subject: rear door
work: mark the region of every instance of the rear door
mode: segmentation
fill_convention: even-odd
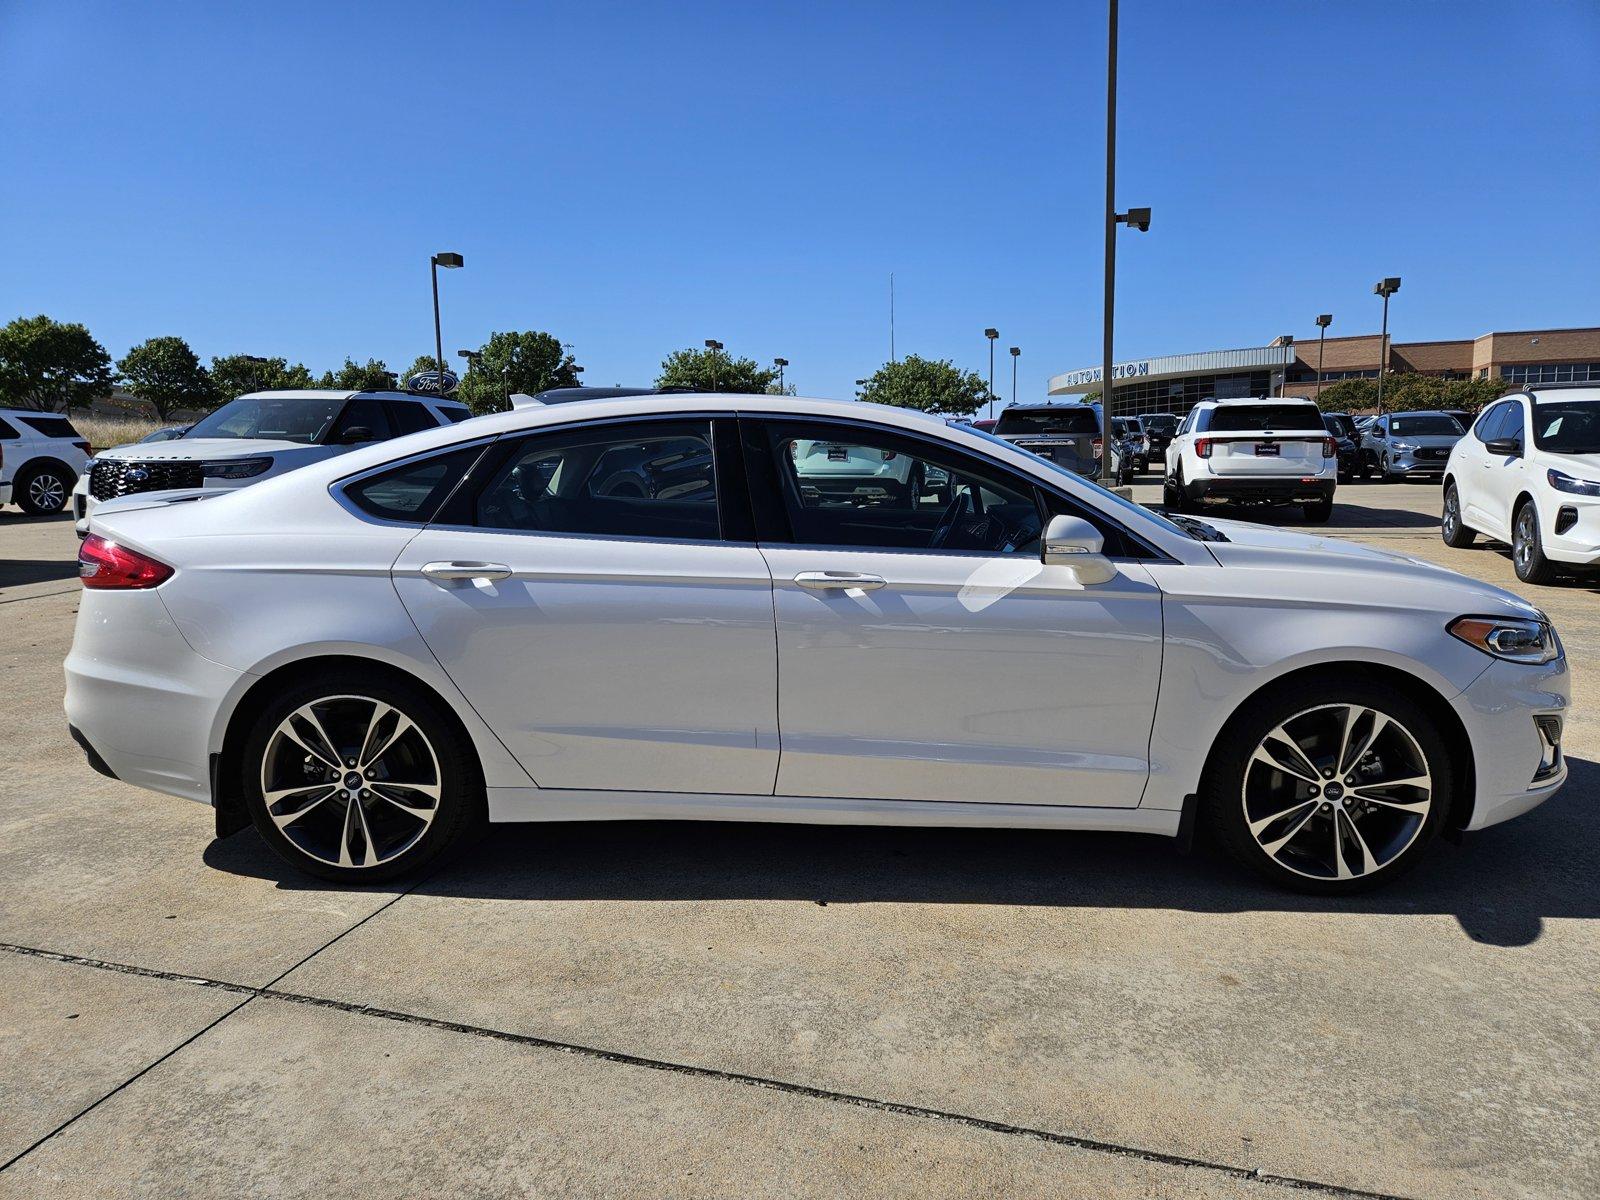
[[[1214,474],[1226,476],[1301,476],[1321,472],[1325,461],[1324,448],[1328,435],[1313,404],[1263,404],[1259,405],[1222,405],[1211,411],[1204,435],[1211,443],[1210,466]]]
[[[393,568],[396,587],[428,645],[463,693],[535,780],[543,788],[771,795],[777,766],[776,661],[771,578],[749,530],[742,471],[714,453],[712,421],[702,417],[591,423],[507,439],[483,459],[443,513],[408,545]]]

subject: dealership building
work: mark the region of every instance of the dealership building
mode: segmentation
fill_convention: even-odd
[[[1173,355],[1113,364],[1113,413],[1185,412],[1199,400],[1284,394],[1314,398],[1321,387],[1348,378],[1377,378],[1382,354],[1380,334],[1325,338],[1280,336],[1264,346]],[[1471,339],[1419,342],[1388,341],[1388,372],[1415,372],[1447,379],[1503,378],[1517,385],[1563,382],[1593,382],[1600,386],[1600,327],[1486,333]],[[1052,376],[1048,388],[1049,396],[1075,396],[1101,391],[1102,367],[1093,367]]]

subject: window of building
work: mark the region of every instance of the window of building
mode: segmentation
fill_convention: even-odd
[[[1525,364],[1505,365],[1500,368],[1500,377],[1524,386],[1571,382],[1600,382],[1600,363],[1566,363],[1562,364]]]

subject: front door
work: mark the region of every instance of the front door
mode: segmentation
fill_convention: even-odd
[[[1038,555],[1045,497],[1027,480],[993,463],[870,426],[803,420],[746,421],[745,447],[776,604],[782,748],[778,794],[908,800],[1135,807],[1144,789],[1161,660],[1161,594],[1139,562],[1125,559],[1110,583],[1084,588],[1065,567],[1044,566]]]
[[[770,576],[754,543],[724,540],[710,422],[702,419],[597,423],[513,439],[489,452],[496,457],[475,472],[482,482],[410,543],[393,568],[396,587],[426,642],[462,692],[541,787],[771,795],[777,763],[776,664]]]

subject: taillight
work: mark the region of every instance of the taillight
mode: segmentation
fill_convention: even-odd
[[[1097,459],[1102,456],[1102,440],[1098,437],[1092,440],[1092,456]]]
[[[1338,448],[1336,439],[1332,437],[1323,438],[1323,450],[1322,457],[1325,459],[1331,459],[1337,456]]]
[[[173,567],[98,535],[90,534],[80,545],[78,558],[80,579],[84,588],[101,589],[147,589],[157,587],[173,575]]]
[[[1213,439],[1207,438],[1197,438],[1193,444],[1195,452],[1198,457],[1207,459],[1211,457],[1213,445]]]
[[[92,450],[89,442],[85,440],[75,440],[71,444],[87,455],[91,454]]]

